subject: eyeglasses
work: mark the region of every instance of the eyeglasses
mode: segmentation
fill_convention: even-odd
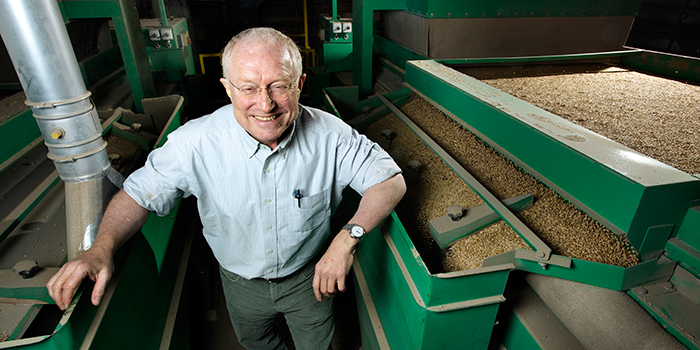
[[[269,97],[274,100],[285,100],[289,98],[292,91],[293,91],[291,83],[275,83],[267,87],[260,87],[256,85],[245,85],[240,88],[234,85],[230,80],[226,79],[232,87],[239,91],[243,98],[248,99],[252,99],[256,98],[265,88]],[[295,91],[299,92],[301,90],[298,89]]]

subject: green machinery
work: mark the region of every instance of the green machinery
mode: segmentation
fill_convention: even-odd
[[[700,179],[642,155],[530,104],[499,91],[449,67],[476,65],[519,65],[576,62],[613,62],[644,71],[697,83],[700,63],[695,59],[623,47],[640,1],[542,1],[463,2],[445,1],[358,1],[353,2],[353,85],[334,85],[333,68],[313,70],[309,83],[328,84],[317,96],[326,110],[338,115],[360,130],[391,111],[486,201],[487,206],[526,240],[533,250],[516,250],[486,259],[480,269],[438,274],[430,271],[395,213],[366,239],[357,255],[354,270],[364,349],[484,349],[501,346],[510,349],[586,348],[579,332],[561,321],[567,315],[556,304],[590,303],[600,317],[588,322],[613,329],[619,317],[628,317],[639,327],[646,318],[661,332],[673,335],[683,347],[700,349],[698,321],[700,276]],[[642,263],[625,268],[556,255],[500,202],[397,108],[415,95],[422,97],[513,162],[613,232],[626,237],[642,257]],[[621,343],[633,344],[635,335],[619,334]],[[600,307],[599,300],[614,300],[615,307]],[[589,336],[603,337],[603,331]]]
[[[45,349],[169,348],[188,347],[188,329],[183,307],[183,281],[190,250],[191,235],[179,231],[178,227],[188,227],[178,218],[181,207],[189,208],[192,203],[183,200],[167,217],[151,216],[142,230],[115,255],[115,272],[100,306],[95,308],[90,302],[91,284],[88,280],[81,285],[67,310],[63,313],[53,305],[45,287],[47,281],[68,258],[67,227],[72,219],[66,208],[74,198],[64,194],[64,187],[73,185],[62,181],[44,146],[45,138],[60,140],[71,135],[71,129],[54,128],[47,138],[25,101],[31,96],[27,91],[5,98],[0,116],[0,133],[7,144],[0,155],[0,176],[3,186],[0,207],[3,217],[0,247],[0,348]],[[162,145],[167,135],[185,121],[183,97],[172,93],[194,69],[186,20],[167,17],[162,0],[158,2],[162,19],[139,20],[134,1],[110,1],[43,1],[39,7],[50,9],[36,14],[63,24],[99,23],[95,37],[107,39],[108,45],[76,63],[77,76],[91,93],[89,99],[93,103],[111,167],[123,176],[128,175],[151,150]],[[63,103],[49,104],[42,107],[57,108]],[[51,58],[41,63],[52,68]],[[13,34],[21,31],[10,27]]]

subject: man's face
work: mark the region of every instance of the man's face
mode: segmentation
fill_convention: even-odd
[[[287,135],[289,128],[297,117],[299,112],[299,93],[306,75],[301,76],[298,82],[293,81],[291,56],[281,47],[270,47],[250,41],[238,42],[231,57],[230,67],[227,73],[228,79],[224,78],[220,80],[224,86],[233,106],[234,116],[239,124],[255,139],[274,150],[281,140]],[[278,94],[281,86],[289,86],[288,93]]]

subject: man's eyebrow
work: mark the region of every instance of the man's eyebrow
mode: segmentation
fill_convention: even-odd
[[[269,83],[268,86],[271,85],[281,83],[287,83],[291,84],[293,82],[292,79],[290,79],[286,77],[281,77]],[[253,85],[258,86],[259,84],[247,79],[240,79],[242,85]]]

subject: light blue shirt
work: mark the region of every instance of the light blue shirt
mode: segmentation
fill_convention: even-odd
[[[124,183],[124,189],[139,205],[162,216],[167,214],[177,202],[178,197],[196,196],[204,234],[220,264],[226,269],[248,279],[258,277],[270,279],[287,276],[301,268],[317,254],[330,234],[330,216],[340,202],[343,189],[348,185],[361,194],[370,187],[390,178],[401,171],[389,155],[376,144],[334,116],[320,110],[302,106],[291,133],[273,151],[250,136],[234,119],[232,106],[228,105],[209,115],[191,121],[170,134],[164,146],[151,152],[144,167],[134,172]],[[300,189],[301,199],[294,198],[293,191]]]

